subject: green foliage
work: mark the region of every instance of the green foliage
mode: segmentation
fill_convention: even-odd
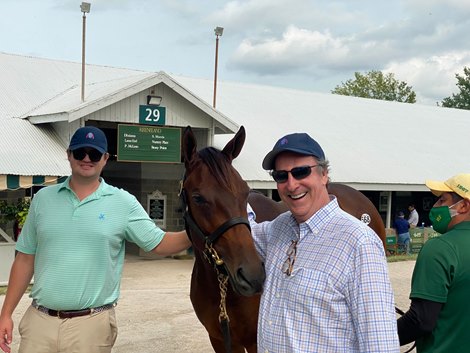
[[[390,73],[385,75],[380,71],[373,71],[363,74],[355,71],[355,79],[351,79],[335,87],[336,88],[330,92],[335,94],[383,100],[409,103],[416,103],[416,94],[406,82],[395,79],[394,74]]]
[[[412,254],[408,255],[405,254],[401,255],[395,255],[387,256],[387,262],[394,262],[407,261],[416,260],[418,254]]]
[[[29,210],[30,204],[30,199],[22,199],[15,203],[9,203],[4,200],[0,200],[0,214],[1,220],[5,222],[14,220],[18,221],[19,227],[22,227],[26,219]]]
[[[452,97],[447,97],[442,100],[442,106],[447,107],[470,110],[470,67],[464,67],[464,76],[457,74],[455,75],[457,79],[457,87],[459,88],[460,92],[456,94],[452,94]]]

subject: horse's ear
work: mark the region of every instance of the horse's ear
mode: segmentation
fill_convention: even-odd
[[[242,125],[236,134],[226,145],[222,151],[230,160],[230,161],[236,158],[240,153],[244,144],[246,135],[245,130],[243,126]]]
[[[182,149],[184,160],[185,165],[186,169],[188,169],[194,157],[194,156],[197,152],[197,142],[190,126],[187,126],[183,132]]]

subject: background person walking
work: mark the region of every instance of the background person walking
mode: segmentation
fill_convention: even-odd
[[[399,252],[409,255],[410,249],[410,235],[409,231],[410,225],[407,220],[405,220],[404,216],[404,212],[400,211],[399,210],[393,224],[393,228],[396,230],[397,236],[397,243]]]

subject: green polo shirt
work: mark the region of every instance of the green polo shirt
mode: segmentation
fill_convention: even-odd
[[[438,318],[437,324],[432,333],[416,341],[418,353],[427,352],[437,353],[442,352],[468,352],[470,345],[470,234],[470,222],[463,222],[454,226],[451,230],[439,237],[431,239],[424,245],[419,254],[412,277],[412,286],[410,298],[420,298],[444,304]]]
[[[38,304],[57,310],[75,310],[99,306],[117,301],[120,291],[120,284],[125,252],[125,240],[135,243],[146,251],[150,251],[158,245],[164,236],[164,231],[157,227],[134,196],[123,190],[109,185],[102,179],[99,188],[84,200],[80,201],[69,187],[69,178],[63,183],[41,189],[33,198],[27,219],[16,246],[17,250],[23,253],[35,255],[34,270],[34,284],[30,296],[37,300]]]

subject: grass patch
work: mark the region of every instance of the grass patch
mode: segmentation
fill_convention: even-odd
[[[194,255],[185,254],[181,254],[179,255],[173,255],[172,257],[173,259],[182,260],[190,260],[194,258]]]
[[[387,257],[387,262],[394,262],[407,261],[416,260],[418,254],[412,254],[408,255],[391,255]]]
[[[0,286],[0,295],[5,295],[8,287],[6,286]],[[27,288],[26,292],[24,293],[29,293],[31,291],[32,285],[29,285]]]

